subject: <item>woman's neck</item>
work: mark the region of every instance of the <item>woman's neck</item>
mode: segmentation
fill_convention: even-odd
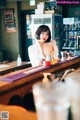
[[[44,43],[42,41],[38,40],[38,42],[40,45],[42,47]]]

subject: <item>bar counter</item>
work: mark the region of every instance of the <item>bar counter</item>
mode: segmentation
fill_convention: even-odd
[[[10,73],[7,74],[0,77],[0,104],[9,104],[10,99],[14,96],[17,95],[21,96],[19,97],[24,97],[25,94],[30,92],[32,90],[32,86],[33,84],[38,82],[41,81],[42,81],[43,77],[43,73],[46,72],[50,72],[56,74],[66,70],[66,69],[73,68],[75,69],[79,67],[80,65],[80,58],[78,57],[76,57],[70,60],[67,60],[63,62],[60,62],[50,66],[45,66],[31,67],[27,68],[17,71]]]
[[[14,61],[5,63],[4,62],[2,63],[0,63],[0,75],[2,75],[6,74],[10,72],[14,72],[12,71],[23,69],[31,66],[31,63],[29,62],[24,62],[23,60],[20,66],[17,66],[17,61]]]

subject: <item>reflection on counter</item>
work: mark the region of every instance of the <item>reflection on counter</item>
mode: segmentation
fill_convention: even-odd
[[[0,69],[2,68],[11,67],[9,65],[5,64],[0,64]]]

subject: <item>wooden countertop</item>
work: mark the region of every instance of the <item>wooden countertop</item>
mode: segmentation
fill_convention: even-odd
[[[24,62],[23,60],[20,66],[17,66],[17,61],[11,61],[13,62],[4,63],[0,64],[0,75],[3,75],[10,72],[17,70],[23,69],[31,66],[30,62]]]
[[[61,73],[59,72],[64,71],[67,69],[74,68],[76,68],[80,66],[80,59],[79,57],[75,57],[77,58],[74,58],[71,60],[66,61],[57,63],[53,65],[49,66],[43,66],[33,67],[27,68],[17,71],[10,73],[7,74],[0,77],[0,103],[3,103],[8,104],[9,101],[12,96],[18,95],[22,97],[27,93],[31,91],[32,89],[33,84],[34,84],[43,80],[43,73],[46,72],[55,73],[53,74],[57,73]],[[5,100],[6,98],[6,102]]]
[[[50,72],[54,73],[58,71],[58,72],[67,68],[68,68],[72,67],[72,69],[74,64],[74,68],[78,66],[79,66],[80,60],[80,58],[77,57],[73,59],[68,61],[57,63],[54,65],[49,66],[45,66],[33,67],[24,69],[20,71],[10,73],[7,75],[2,76],[0,79],[0,93],[9,89],[13,88],[17,86],[19,86],[26,83],[31,82],[35,80],[36,81],[37,79],[37,81],[41,79],[42,77],[43,79],[43,72]],[[10,78],[14,80],[10,82],[9,81],[7,82],[6,80],[2,80],[1,82],[1,79],[5,78],[9,77],[8,78],[12,77],[13,78]],[[20,74],[24,74],[23,78],[22,76],[16,80],[13,79],[16,79],[18,75],[22,75]]]

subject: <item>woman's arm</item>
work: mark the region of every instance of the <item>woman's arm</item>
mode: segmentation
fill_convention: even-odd
[[[30,61],[32,65],[33,66],[37,66],[43,64],[43,62],[44,60],[42,55],[38,49],[36,49],[35,45],[32,45],[28,47],[28,53]]]
[[[58,48],[55,40],[52,40],[53,44],[54,57],[54,59],[60,59],[58,58],[59,54],[59,49]]]
[[[38,63],[35,56],[35,52],[33,48],[33,46],[29,46],[28,49],[28,53],[30,61],[32,65],[33,66],[37,66],[38,64]]]

